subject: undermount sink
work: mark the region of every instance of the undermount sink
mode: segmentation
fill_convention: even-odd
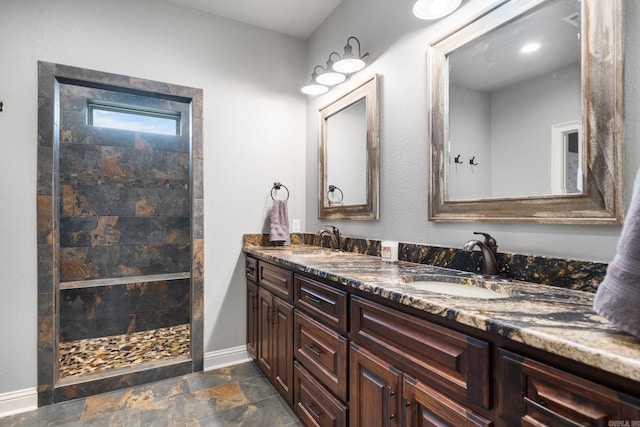
[[[486,299],[495,299],[510,298],[509,294],[484,287],[474,281],[459,283],[453,282],[449,279],[437,280],[439,279],[420,279],[407,277],[404,281],[413,288],[420,290],[453,296]]]

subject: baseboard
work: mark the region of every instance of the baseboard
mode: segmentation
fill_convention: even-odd
[[[203,370],[208,371],[246,362],[252,360],[246,350],[246,345],[235,347],[209,352],[205,353],[203,363]]]
[[[7,416],[36,409],[38,401],[37,389],[35,387],[26,389],[8,392],[0,394],[0,417]]]

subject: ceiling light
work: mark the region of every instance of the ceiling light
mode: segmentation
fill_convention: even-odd
[[[413,12],[415,16],[421,19],[428,20],[439,19],[451,13],[457,9],[461,3],[461,0],[417,0],[413,8]]]
[[[361,48],[359,40],[356,37],[352,36],[348,38],[347,43],[344,48],[344,53],[338,61],[334,63],[332,67],[334,71],[349,74],[359,71],[364,68],[366,64],[363,60],[369,53],[361,54]],[[353,40],[358,44],[358,56],[354,55],[352,46],[348,43]]]
[[[526,54],[534,52],[540,49],[541,45],[542,44],[536,43],[531,43],[524,45],[520,50],[521,53]]]

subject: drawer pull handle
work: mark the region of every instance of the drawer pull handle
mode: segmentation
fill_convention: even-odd
[[[555,421],[560,425],[570,427],[576,427],[577,423],[547,408],[545,402],[536,402],[528,398],[525,398],[525,404],[533,410],[543,414],[549,418],[553,419]],[[588,423],[585,425],[589,425]]]
[[[319,420],[321,416],[321,412],[317,412],[313,409],[313,405],[306,402],[304,402],[304,404],[306,408],[312,415],[312,416],[318,420]]]
[[[320,357],[321,353],[321,351],[316,349],[313,347],[307,344],[305,344],[305,348],[310,352],[317,357]]]
[[[407,409],[410,405],[408,398],[403,396],[402,400],[401,413],[401,427],[406,427],[407,425]]]
[[[315,304],[321,304],[322,301],[320,299],[313,296],[307,294],[306,296],[305,294],[305,299]]]
[[[395,414],[391,413],[391,397],[396,394],[388,385],[385,389],[384,410],[386,414],[385,421],[385,426],[390,427],[392,419],[397,418]]]
[[[256,267],[250,266],[248,267],[246,267],[246,272],[249,273],[254,273],[256,269],[254,268]]]

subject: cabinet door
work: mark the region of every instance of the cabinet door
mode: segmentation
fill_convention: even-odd
[[[257,357],[258,365],[269,379],[273,379],[273,340],[272,336],[273,322],[273,307],[272,302],[273,298],[272,294],[261,287],[258,291],[258,325],[257,348]]]
[[[399,427],[399,410],[398,400],[401,384],[401,373],[387,362],[355,344],[351,342],[350,353],[350,427]]]
[[[491,422],[479,416],[472,411],[442,394],[425,384],[405,374],[403,377],[400,422],[402,427],[470,427],[474,426],[483,427],[493,426]]]
[[[254,360],[257,356],[258,319],[258,286],[247,280],[246,310],[247,312],[247,328],[246,335],[247,351]]]
[[[272,332],[273,342],[273,381],[276,388],[291,407],[293,399],[293,307],[279,298],[273,297],[273,328]]]

